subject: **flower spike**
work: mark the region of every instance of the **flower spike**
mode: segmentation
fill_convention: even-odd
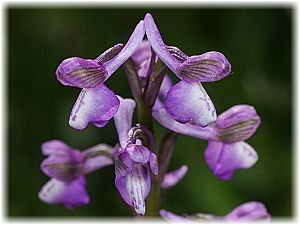
[[[145,28],[147,37],[154,51],[161,60],[180,78],[188,82],[214,82],[222,79],[231,73],[231,65],[224,55],[221,53],[213,51],[205,53],[201,55],[194,56],[188,57],[177,48],[171,47],[168,48],[164,42],[157,27],[151,14],[147,13],[144,20],[145,22]]]

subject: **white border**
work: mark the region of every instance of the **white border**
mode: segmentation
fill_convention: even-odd
[[[255,6],[259,7],[270,6],[292,6],[295,11],[293,17],[294,26],[293,29],[294,33],[293,40],[293,66],[294,64],[293,72],[294,76],[293,91],[294,89],[293,98],[294,102],[293,109],[293,122],[298,122],[293,125],[293,165],[295,165],[293,170],[294,176],[293,183],[294,187],[293,196],[297,198],[293,200],[294,203],[293,208],[294,220],[278,220],[271,222],[277,224],[283,224],[298,223],[300,214],[299,209],[299,195],[297,191],[299,190],[299,149],[299,122],[298,118],[299,108],[299,92],[297,88],[299,85],[299,47],[298,43],[300,18],[299,13],[299,1],[295,0],[291,1],[269,0],[262,1],[256,0],[248,1],[242,1],[234,0],[230,1],[222,0],[199,1],[195,0],[186,0],[182,1],[174,0],[166,0],[162,1],[158,0],[140,1],[136,0],[132,1],[118,0],[106,0],[98,1],[94,0],[84,1],[80,0],[64,1],[42,1],[34,0],[28,1],[0,0],[0,27],[1,33],[0,37],[1,49],[1,58],[0,63],[1,73],[0,113],[0,128],[1,126],[0,142],[2,147],[0,150],[1,176],[0,191],[0,207],[1,217],[0,222],[4,224],[8,223],[13,224],[17,223],[28,224],[90,224],[102,223],[103,224],[119,223],[126,224],[133,224],[132,220],[125,219],[111,220],[95,218],[85,219],[80,218],[68,219],[61,218],[48,220],[43,218],[35,219],[37,218],[28,219],[24,218],[16,219],[8,219],[5,208],[7,199],[5,198],[6,188],[6,159],[8,132],[7,120],[8,114],[8,104],[7,87],[8,83],[7,74],[7,51],[6,47],[7,39],[7,30],[5,18],[6,9],[8,5],[29,6],[40,6],[44,7],[51,6],[73,6],[88,7],[92,6],[129,7],[158,7],[162,8],[166,6],[173,7],[192,7],[196,5],[206,6],[239,7]],[[158,220],[145,222],[148,223],[158,223]]]

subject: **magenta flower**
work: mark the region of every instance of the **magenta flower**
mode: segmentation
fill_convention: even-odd
[[[114,92],[112,91],[103,84],[130,56],[134,53],[142,40],[145,32],[144,29],[144,22],[140,21],[133,32],[126,45],[125,45],[123,49],[121,44],[115,46],[109,49],[94,60],[90,59],[83,59],[78,57],[74,57],[66,59],[58,66],[56,73],[57,78],[63,85],[83,88],[72,110],[69,121],[70,126],[76,129],[82,130],[87,126],[89,122],[100,128],[106,125],[111,118],[116,114],[119,106],[119,101]]]
[[[227,59],[220,52],[208,52],[201,55],[190,57],[175,47],[168,48],[163,41],[161,36],[152,16],[148,13],[145,17],[145,28],[147,37],[153,50],[160,59],[182,80],[170,89],[164,100],[164,106],[167,112],[177,121],[181,123],[187,123],[192,121],[198,125],[204,127],[216,120],[216,110],[211,100],[200,82],[212,82],[220,80],[230,74],[231,70],[231,66]]]
[[[143,146],[141,140],[133,138],[130,130],[132,125],[132,119],[135,103],[132,99],[124,99],[118,96],[120,101],[120,106],[118,111],[114,117],[115,124],[119,139],[120,146],[115,154],[115,184],[119,192],[126,203],[134,208],[137,213],[141,215],[145,215],[145,200],[149,193],[151,184],[149,171],[147,170],[148,164],[152,171],[156,176],[158,173],[158,164],[156,155],[149,150],[148,148]]]
[[[206,162],[215,175],[222,179],[228,180],[232,177],[234,171],[238,169],[244,169],[252,167],[258,159],[257,153],[255,151],[250,145],[243,141],[251,137],[258,127],[260,123],[260,119],[255,110],[254,107],[246,105],[239,105],[232,107],[217,117],[216,123],[204,128],[195,124],[188,123],[184,124],[180,123],[173,119],[166,110],[161,101],[167,95],[168,91],[172,86],[172,80],[167,76],[165,76],[157,99],[153,108],[153,117],[161,124],[165,127],[178,133],[206,140],[209,140],[208,145],[205,151],[205,158]]]
[[[89,197],[86,188],[86,182],[85,175],[94,171],[113,164],[111,156],[114,151],[112,147],[104,144],[100,144],[81,152],[70,147],[63,142],[58,140],[54,140],[43,143],[42,147],[42,151],[45,156],[49,156],[41,164],[41,170],[52,179],[44,185],[39,194],[39,198],[43,201],[49,204],[64,204],[65,207],[69,208],[73,208],[77,206],[85,205],[89,203]]]
[[[230,222],[240,222],[263,221],[270,221],[271,217],[263,203],[253,201],[251,202],[247,202],[239,206],[226,215],[222,217],[223,216],[217,216],[209,214],[203,214],[201,213],[193,215],[187,216],[180,216],[165,210],[160,210],[160,215],[166,220],[172,222],[187,222],[212,221],[219,222],[217,221]]]

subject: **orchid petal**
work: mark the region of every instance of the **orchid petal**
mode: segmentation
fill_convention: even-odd
[[[73,149],[67,145],[63,142],[58,140],[54,140],[46,142],[42,146],[42,152],[48,156],[41,164],[41,169],[47,176],[66,181],[67,180],[72,180],[77,178],[82,175],[83,175],[84,171],[82,160],[81,152]]]
[[[161,108],[162,106],[161,102],[157,100],[156,102],[159,103],[155,105],[158,107],[154,107],[153,110],[152,114],[156,121],[162,125],[163,126],[175,132],[189,136],[190,136],[206,140],[216,140],[212,138],[216,138],[217,141],[217,135],[213,133],[215,133],[215,129],[211,127],[206,126],[208,127],[203,128],[200,126],[195,125],[190,123],[187,123],[183,124],[176,121],[170,116],[164,108]],[[159,107],[159,104],[161,104],[161,107]]]
[[[233,210],[222,219],[225,221],[253,221],[257,220],[270,221],[271,217],[263,203],[253,201],[252,202],[248,202],[243,204],[239,206]]]
[[[58,67],[56,71],[56,74],[58,81],[67,86],[74,86],[80,88],[92,88],[103,83],[107,76],[107,72],[104,66],[100,63],[95,60],[88,59],[84,59],[79,57],[73,57],[64,60]]]
[[[120,177],[116,176],[115,180],[115,184],[118,190],[125,202],[129,205],[133,206],[138,214],[143,215],[145,214],[145,200],[148,195],[150,191],[150,177],[149,173],[145,167],[143,165],[135,163],[133,166],[131,173],[130,173],[126,176]]]
[[[219,115],[216,121],[216,127],[219,133],[220,139],[225,142],[233,142],[242,141],[247,139],[251,137],[258,127],[260,123],[260,118],[257,114],[255,109],[253,106],[245,105],[235,105]]]
[[[170,77],[166,74],[164,77],[164,78],[159,91],[159,96],[161,99],[163,101],[167,95],[168,91],[172,88],[173,84],[173,82]]]
[[[127,152],[122,149],[121,151],[122,151],[115,159],[115,175],[118,177],[122,177],[127,175],[131,172],[132,168],[132,160]]]
[[[134,30],[125,46],[123,48],[118,55],[103,64],[105,67],[108,73],[106,80],[125,62],[128,58],[132,56],[132,55],[137,49],[139,45],[143,39],[145,33],[144,24],[143,20],[141,20]]]
[[[47,183],[44,185],[39,193],[39,198],[44,202],[48,204],[64,204],[65,207],[69,208],[73,208],[77,206],[85,205],[89,203],[89,198],[88,193],[87,193],[85,188],[86,184],[85,178],[81,177],[77,179],[72,181],[67,182],[56,180],[58,179],[53,178]]]
[[[144,145],[131,144],[126,147],[126,151],[130,156],[132,160],[138,163],[142,163],[144,164],[148,162],[149,161],[150,153],[149,149],[143,146]]]
[[[192,120],[198,125],[204,127],[213,122],[217,119],[216,111],[214,106],[211,100],[207,94],[201,83],[192,83],[190,84],[184,81],[181,81],[172,87],[169,91],[164,101],[164,106],[167,112],[177,121],[181,123],[186,123]]]
[[[258,159],[257,153],[255,151],[250,145],[242,141],[228,144],[226,143],[211,141],[209,141],[207,147],[205,151],[205,158],[206,162],[215,175],[222,179],[227,180],[231,178],[235,170],[240,169],[246,169],[251,167],[255,164]]]
[[[152,16],[150,13],[147,13],[144,19],[145,23],[145,27],[146,33],[148,40],[150,43],[153,50],[160,59],[176,74],[176,69],[180,62],[174,57],[172,55],[167,48],[167,47],[163,41],[163,40],[156,25]]]
[[[143,40],[138,47],[138,48],[132,56],[131,56],[137,68],[136,69],[139,77],[141,78],[145,78],[147,77],[152,55],[151,48],[150,44],[148,40]]]
[[[69,121],[70,126],[76,129],[80,130],[85,129],[89,122],[93,123],[96,127],[101,127],[105,126],[108,122],[116,113],[119,107],[119,101],[113,91],[112,91],[104,85],[101,85],[94,88],[84,88],[79,95],[75,104],[72,110]]]
[[[151,152],[149,160],[151,171],[152,171],[154,175],[158,175],[158,163],[157,156],[153,153]]]
[[[99,63],[100,64],[102,64],[110,60],[116,56],[118,54],[119,54],[123,47],[123,44],[119,43],[108,49],[95,59],[95,61]]]
[[[179,181],[180,182],[187,172],[188,171],[188,167],[186,165],[182,165],[181,167],[176,170],[165,174],[164,178],[162,182],[161,186],[163,189],[167,189],[172,187],[176,185]]]
[[[44,143],[43,143],[41,147],[43,155],[47,156],[49,155],[64,156],[68,156],[72,150],[73,151],[75,150],[68,145],[62,141],[60,140],[50,140],[52,141],[48,141]]]
[[[129,98],[125,99],[119,96],[117,96],[119,100],[120,104],[120,106],[117,112],[114,117],[115,126],[118,134],[120,146],[124,149],[125,148],[127,144],[128,132],[130,129],[132,125],[132,119],[135,106],[135,101]]]
[[[207,52],[203,54],[189,57],[182,63],[178,66],[176,74],[181,78],[189,82],[214,82],[222,79],[231,73],[231,66],[229,62],[223,54],[215,51],[210,51],[212,52]]]
[[[107,166],[115,164],[112,158],[114,153],[117,149],[110,146],[106,144],[99,144],[85,150],[82,152],[82,156],[84,160],[85,174],[90,173],[100,169]]]

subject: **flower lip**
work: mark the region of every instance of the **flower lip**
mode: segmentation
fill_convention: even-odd
[[[195,82],[191,84],[182,80],[171,88],[168,93],[164,100],[164,107],[169,114],[177,121],[181,123],[186,123],[192,121],[196,124],[204,127],[215,121],[217,119],[216,110],[211,100],[203,87],[200,82],[198,83]]]
[[[80,88],[92,88],[104,82],[107,76],[107,72],[104,66],[100,63],[95,60],[88,59],[84,59],[79,57],[70,57],[72,58],[65,59],[58,67],[56,71],[56,75],[58,80],[64,85],[69,86],[74,86]]]

